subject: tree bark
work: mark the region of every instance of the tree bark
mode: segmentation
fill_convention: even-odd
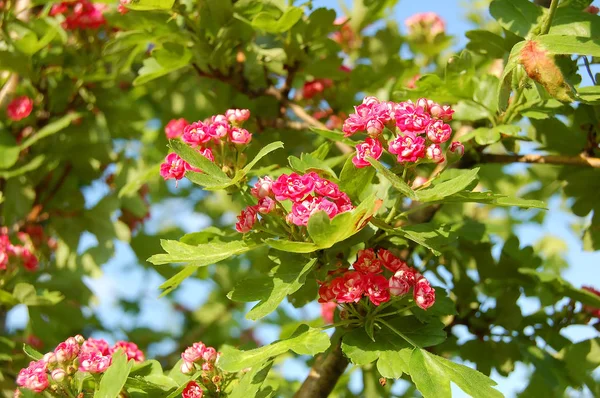
[[[317,358],[307,378],[294,396],[296,398],[324,398],[328,396],[335,386],[338,380],[344,372],[348,364],[348,360],[344,355],[341,349],[341,335],[337,329],[331,339],[332,345],[330,350],[326,353]]]

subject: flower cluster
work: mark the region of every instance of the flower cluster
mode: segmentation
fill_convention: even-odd
[[[16,263],[22,265],[27,271],[34,271],[38,268],[39,261],[37,257],[34,253],[34,239],[37,239],[37,235],[30,236],[27,232],[19,232],[17,236],[23,245],[18,245],[12,244],[6,231],[4,228],[0,230],[0,271],[9,269],[10,266]],[[38,232],[38,228],[30,230],[34,234]],[[50,241],[51,245],[54,241]]]
[[[238,222],[235,227],[238,232],[243,233],[249,232],[257,220],[258,213],[265,215],[275,211],[277,216],[284,216],[288,223],[300,226],[306,226],[311,216],[318,211],[325,211],[330,219],[343,212],[349,211],[354,208],[348,195],[341,191],[337,184],[321,177],[313,172],[301,176],[295,173],[281,175],[274,181],[268,176],[259,179],[251,190],[251,194],[258,200],[258,204],[244,209],[238,217]],[[291,212],[283,210],[284,206],[280,205],[276,210],[276,204],[286,200],[292,201]]]
[[[52,383],[62,383],[66,377],[73,377],[77,371],[96,374],[105,372],[111,364],[113,354],[120,349],[126,354],[128,359],[140,362],[144,361],[144,355],[134,343],[120,341],[111,347],[105,340],[90,338],[86,340],[80,335],[69,338],[57,346],[54,351],[45,354],[42,359],[30,362],[29,366],[20,371],[16,381],[19,386],[38,393],[43,391]]]
[[[433,12],[424,12],[415,14],[405,20],[405,24],[408,29],[409,36],[417,38],[427,42],[431,42],[439,35],[443,35],[445,31],[445,22],[439,15]]]
[[[388,152],[395,155],[400,163],[414,163],[424,159],[437,163],[445,161],[444,152],[441,145],[450,139],[453,130],[446,122],[450,121],[454,112],[449,106],[439,104],[431,100],[421,98],[415,103],[409,100],[401,103],[381,101],[374,97],[365,97],[361,105],[355,107],[355,111],[345,121],[342,129],[347,137],[359,132],[365,132],[370,136],[363,142],[359,143],[356,147],[356,156],[352,159],[355,166],[360,168],[370,166],[367,157],[379,159],[383,152],[382,141],[388,143],[387,148]],[[386,138],[383,134],[385,128],[391,130],[395,135]]]
[[[19,121],[29,116],[33,109],[33,100],[26,96],[22,96],[12,100],[7,106],[6,111],[8,118],[13,121]]]
[[[334,25],[339,26],[339,30],[335,31],[331,36],[331,39],[339,44],[345,51],[350,50],[356,48],[359,44],[360,38],[354,32],[348,21],[349,19],[345,16],[335,18]]]
[[[222,377],[220,370],[216,368],[215,363],[221,354],[214,348],[207,346],[200,341],[187,348],[181,355],[183,361],[180,369],[183,374],[193,374],[199,370],[201,371],[201,376],[203,385],[218,392],[220,389],[220,384]],[[203,391],[195,381],[190,381],[183,392],[183,397],[192,398],[198,398],[203,396]]]
[[[427,309],[435,303],[435,291],[426,279],[417,271],[385,249],[379,249],[376,254],[372,248],[359,251],[357,260],[353,265],[353,269],[343,268],[333,271],[325,282],[321,283],[319,290],[319,302],[356,303],[366,296],[373,304],[377,306],[390,300],[391,296],[403,296],[409,293],[412,287],[414,301],[416,305],[423,309]],[[393,273],[389,279],[382,275],[385,268]]]
[[[323,93],[326,89],[333,86],[333,80],[326,78],[318,78],[304,83],[302,91],[302,97],[305,99],[310,99],[314,97],[319,94]],[[340,65],[339,70],[346,73],[350,73],[351,69],[348,66]]]
[[[231,153],[236,152],[235,147],[248,145],[252,138],[252,134],[240,126],[251,116],[248,109],[229,109],[223,114],[213,116],[207,120],[190,123],[183,118],[171,120],[165,128],[165,133],[168,139],[181,139],[210,161],[215,162],[215,156],[213,150],[217,149],[226,156],[228,152],[224,150],[226,145],[233,147]],[[165,159],[161,166],[160,173],[165,180],[172,179],[181,180],[184,176],[186,171],[200,172],[201,171],[192,167],[177,154],[171,153]],[[224,164],[225,159],[219,159]]]
[[[53,5],[50,11],[50,16],[55,16],[61,14],[66,18],[62,24],[63,28],[67,30],[86,29],[97,29],[106,24],[103,12],[106,8],[106,4],[94,3],[88,0],[76,0],[63,2]]]
[[[594,317],[599,318],[600,318],[600,308],[596,308],[591,306],[585,305],[583,307],[583,311]],[[594,287],[588,286],[582,286],[582,289],[594,294],[598,296],[600,296],[600,290],[595,289]]]

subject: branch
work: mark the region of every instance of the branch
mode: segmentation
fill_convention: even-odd
[[[600,168],[600,158],[580,156],[545,155],[537,155],[533,154],[525,155],[514,155],[492,154],[482,154],[479,163],[522,163],[543,164],[564,165],[568,165],[584,167]]]
[[[344,355],[341,349],[341,332],[337,329],[331,339],[332,343],[332,348],[328,353],[324,354],[317,358],[308,376],[294,396],[294,398],[324,398],[328,396],[334,388],[338,380],[345,370],[348,364],[348,360]]]

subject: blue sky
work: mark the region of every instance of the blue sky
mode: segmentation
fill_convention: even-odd
[[[87,281],[98,297],[98,305],[94,308],[109,328],[126,329],[136,326],[148,326],[154,329],[179,333],[183,318],[179,313],[173,310],[167,301],[158,299],[159,287],[162,280],[155,272],[131,266],[138,261],[126,244],[117,243],[117,256],[103,266],[104,274],[101,278]],[[561,210],[561,200],[552,200],[544,226],[525,225],[518,228],[518,234],[522,245],[533,244],[550,231],[552,235],[559,237],[567,243],[566,257],[571,267],[562,275],[577,287],[586,284],[600,287],[600,275],[593,267],[600,264],[600,252],[584,252],[579,239],[569,226],[580,219]],[[459,49],[465,43],[464,32],[473,28],[465,19],[465,0],[401,0],[392,17],[399,21],[402,28],[404,19],[418,12],[435,11],[445,19],[448,33],[457,36],[456,44]],[[175,199],[152,209],[152,218],[147,228],[154,231],[170,221],[166,214],[173,214],[172,210],[176,209],[177,217],[171,220],[190,232],[199,230],[206,226],[206,217],[195,213],[189,205],[181,200]],[[187,281],[173,294],[190,309],[196,307],[204,301],[210,291],[211,281]],[[498,388],[508,397],[512,397],[526,385],[527,367],[520,364],[514,373],[507,379],[492,375],[499,384]],[[135,299],[141,297],[142,316],[136,321],[115,309],[116,297]],[[564,334],[576,342],[598,335],[592,328],[583,326],[566,328]],[[287,376],[301,380],[307,375],[307,369],[298,361],[286,361],[282,370]],[[108,192],[104,184],[96,184],[86,190],[86,198],[90,207]],[[270,325],[257,328],[258,338],[265,344],[277,338],[278,330]],[[27,318],[22,308],[11,312],[8,321],[8,327],[20,327]],[[313,4],[335,9],[341,15],[338,1],[316,0]],[[155,346],[150,354],[170,351],[174,345],[168,341]],[[360,372],[353,372],[351,387],[359,392],[361,387]],[[314,303],[303,311],[313,316],[319,316],[319,307]],[[527,311],[535,309],[536,304],[523,299],[522,304]],[[286,305],[286,309],[292,314],[301,315],[300,311]],[[85,238],[81,247],[93,244],[93,240]],[[466,396],[456,389],[454,397]],[[512,170],[517,172],[522,171],[523,167]],[[401,382],[397,389],[402,389]]]

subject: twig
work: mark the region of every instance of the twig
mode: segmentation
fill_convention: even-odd
[[[557,7],[560,0],[552,0],[550,6],[548,14],[543,26],[541,33],[542,34],[548,34],[549,31],[551,27],[554,16],[556,12]]]
[[[525,155],[485,154],[482,154],[478,163],[520,163],[543,164],[564,165],[568,165],[584,167],[600,168],[600,158],[580,156],[545,155],[537,155],[533,154]]]

